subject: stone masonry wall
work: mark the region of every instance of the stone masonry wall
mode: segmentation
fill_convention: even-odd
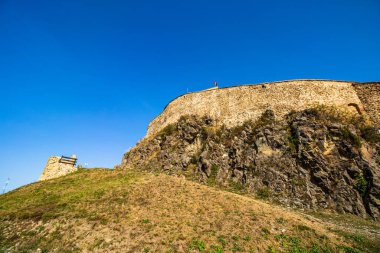
[[[224,124],[228,127],[239,125],[249,119],[256,120],[266,109],[272,109],[277,117],[281,118],[292,110],[299,111],[318,104],[336,106],[350,110],[356,111],[355,107],[348,104],[355,104],[361,111],[363,107],[359,98],[351,82],[320,80],[294,80],[272,83],[268,83],[257,85],[245,85],[233,87],[207,90],[183,95],[170,102],[161,114],[150,123],[148,128],[147,137],[152,136],[168,125],[177,122],[182,115],[210,116],[219,124]]]
[[[73,165],[61,163],[59,162],[60,158],[59,156],[53,156],[49,158],[44,170],[39,179],[39,181],[41,181],[59,177],[73,172],[77,170],[77,168]]]
[[[360,83],[354,84],[354,87],[359,97],[362,102],[365,109],[365,110],[372,120],[372,121],[378,125],[380,125],[380,82],[373,82],[371,83]]]

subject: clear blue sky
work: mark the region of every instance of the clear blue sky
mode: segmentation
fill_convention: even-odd
[[[123,153],[145,135],[148,123],[157,115],[171,99],[186,92],[209,88],[216,79],[221,86],[300,78],[338,79],[362,81],[380,80],[380,0],[256,1],[206,1],[165,1],[67,0],[63,1],[19,0],[0,0],[0,185],[2,189],[7,177],[11,178],[11,189],[37,180],[49,156],[77,154],[80,163],[95,166],[112,167],[120,162]]]

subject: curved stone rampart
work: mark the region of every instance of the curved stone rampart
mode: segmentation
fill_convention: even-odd
[[[374,123],[376,123],[379,127],[380,123],[380,82],[370,82],[366,83],[358,83],[354,84],[355,89],[359,97],[362,102],[366,112]]]
[[[177,121],[181,116],[191,114],[199,116],[208,116],[214,119],[217,124],[224,124],[228,127],[232,127],[240,124],[249,119],[255,120],[267,109],[272,109],[275,113],[277,117],[282,117],[293,110],[297,111],[305,109],[311,106],[321,104],[331,106],[336,106],[350,110],[363,109],[362,104],[353,86],[353,82],[322,80],[294,80],[292,81],[286,81],[253,85],[246,85],[223,88],[210,89],[203,91],[185,94],[175,99],[168,104],[162,113],[158,116],[150,123],[148,128],[147,137],[151,136],[157,133],[166,126]]]

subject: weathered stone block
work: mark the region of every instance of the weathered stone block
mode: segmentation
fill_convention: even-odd
[[[57,156],[53,156],[49,158],[44,170],[39,179],[39,181],[47,180],[50,179],[55,178],[66,175],[73,172],[77,170],[77,167],[74,165],[62,163],[60,161],[61,157]]]

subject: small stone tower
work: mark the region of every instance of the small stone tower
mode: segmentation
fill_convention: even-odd
[[[50,179],[55,178],[66,175],[73,172],[77,170],[76,163],[77,159],[75,154],[70,157],[60,156],[55,156],[49,157],[48,161],[44,169],[44,170],[39,179],[39,181],[47,180]]]

